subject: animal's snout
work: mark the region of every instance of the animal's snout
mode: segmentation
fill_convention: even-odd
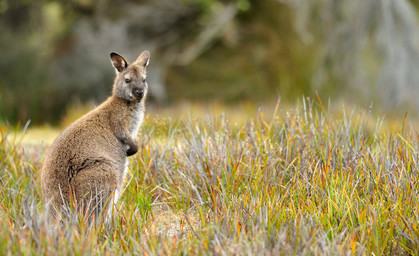
[[[136,89],[135,91],[134,89],[134,96],[139,100],[141,100],[144,96],[144,90],[140,89]]]

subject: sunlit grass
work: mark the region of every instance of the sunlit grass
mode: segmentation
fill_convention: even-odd
[[[40,146],[33,154],[24,153],[25,147],[10,127],[2,126],[0,132],[0,238],[0,251],[15,254],[93,254],[108,255],[121,254],[176,255],[183,254],[302,255],[349,255],[353,254],[378,255],[417,255],[419,249],[418,162],[418,132],[401,115],[400,122],[391,122],[372,116],[369,110],[332,108],[319,101],[304,100],[291,110],[279,104],[256,111],[245,110],[242,115],[236,110],[220,116],[215,109],[187,113],[190,106],[174,114],[171,110],[151,110],[139,136],[140,150],[131,160],[131,170],[117,215],[112,221],[89,230],[83,221],[65,223],[60,226],[48,226],[43,215],[45,207],[41,201],[39,174],[44,147]]]

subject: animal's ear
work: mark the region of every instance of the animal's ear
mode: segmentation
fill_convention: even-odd
[[[142,52],[135,62],[139,65],[143,66],[141,67],[145,67],[149,64],[150,56],[150,52],[146,50]]]
[[[121,72],[125,70],[128,66],[128,62],[120,55],[118,53],[112,52],[110,55],[111,60],[113,65],[118,72]]]

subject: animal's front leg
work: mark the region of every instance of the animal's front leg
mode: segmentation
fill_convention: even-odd
[[[126,143],[127,147],[128,145],[126,152],[127,156],[131,156],[138,152],[138,146],[136,142],[130,137],[129,138]]]
[[[117,137],[123,144],[126,148],[126,152],[127,156],[131,156],[138,152],[138,146],[135,140],[131,137],[129,132],[128,129],[120,129],[116,131],[116,135]]]

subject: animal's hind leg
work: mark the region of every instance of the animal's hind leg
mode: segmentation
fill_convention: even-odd
[[[115,193],[117,184],[117,177],[112,172],[108,172],[97,168],[89,170],[83,170],[76,175],[71,182],[72,184],[73,194],[77,203],[78,211],[84,214],[90,220],[93,218],[97,219],[106,212],[102,211],[109,209],[113,202],[113,197]]]

